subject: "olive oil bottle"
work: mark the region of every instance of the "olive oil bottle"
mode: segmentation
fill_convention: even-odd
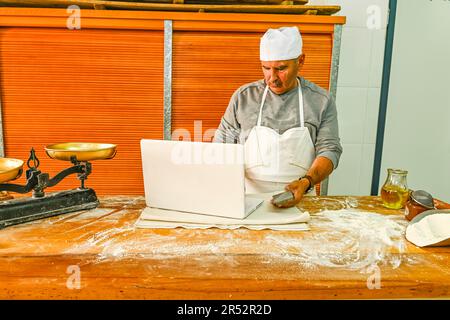
[[[381,197],[383,204],[386,208],[393,209],[400,209],[404,207],[409,197],[409,190],[407,185],[406,178],[408,172],[406,170],[392,169],[388,169],[388,175],[384,184],[381,189]]]

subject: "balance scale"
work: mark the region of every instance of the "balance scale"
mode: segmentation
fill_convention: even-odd
[[[95,191],[85,187],[85,181],[93,169],[90,161],[97,160],[112,159],[116,153],[116,145],[110,144],[86,143],[62,143],[47,146],[45,150],[47,155],[53,159],[72,162],[72,166],[61,171],[52,178],[46,173],[39,171],[39,161],[32,147],[27,164],[26,177],[27,181],[25,185],[6,183],[22,176],[24,162],[18,159],[6,158],[0,158],[0,199],[2,193],[4,201],[0,200],[0,228],[35,220],[71,212],[96,208],[99,204]],[[76,174],[81,183],[79,188],[46,194],[45,189],[56,185],[71,174]],[[7,192],[25,194],[32,191],[32,196],[12,199]]]

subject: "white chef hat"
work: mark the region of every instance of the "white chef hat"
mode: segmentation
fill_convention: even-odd
[[[298,58],[302,53],[302,38],[297,27],[282,27],[278,29],[268,29],[261,39],[260,44],[260,61],[271,61],[288,60]]]

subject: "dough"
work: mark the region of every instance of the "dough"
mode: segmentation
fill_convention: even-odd
[[[164,221],[144,220],[139,219],[135,226],[142,228],[165,229],[175,228],[179,227],[187,229],[202,229],[215,228],[232,230],[240,228],[244,228],[252,230],[261,230],[268,229],[273,230],[296,231],[306,231],[310,229],[307,223],[295,223],[280,225],[236,225],[224,225],[216,224],[218,225],[208,224],[199,224],[180,222],[168,222]]]
[[[144,209],[136,225],[137,227],[150,228],[174,228],[178,227],[191,228],[199,228],[203,229],[207,228],[216,227],[224,229],[235,229],[241,227],[256,230],[268,229],[277,230],[308,230],[307,222],[310,218],[309,212],[302,212],[296,207],[281,209],[273,206],[269,200],[265,200],[263,204],[245,219],[237,219],[175,211],[148,207]]]

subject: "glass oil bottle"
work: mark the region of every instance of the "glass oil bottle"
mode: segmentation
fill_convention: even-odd
[[[409,197],[409,191],[406,179],[408,171],[404,170],[388,168],[388,175],[384,184],[381,189],[381,197],[383,204],[386,208],[393,209],[400,209],[404,207]]]

